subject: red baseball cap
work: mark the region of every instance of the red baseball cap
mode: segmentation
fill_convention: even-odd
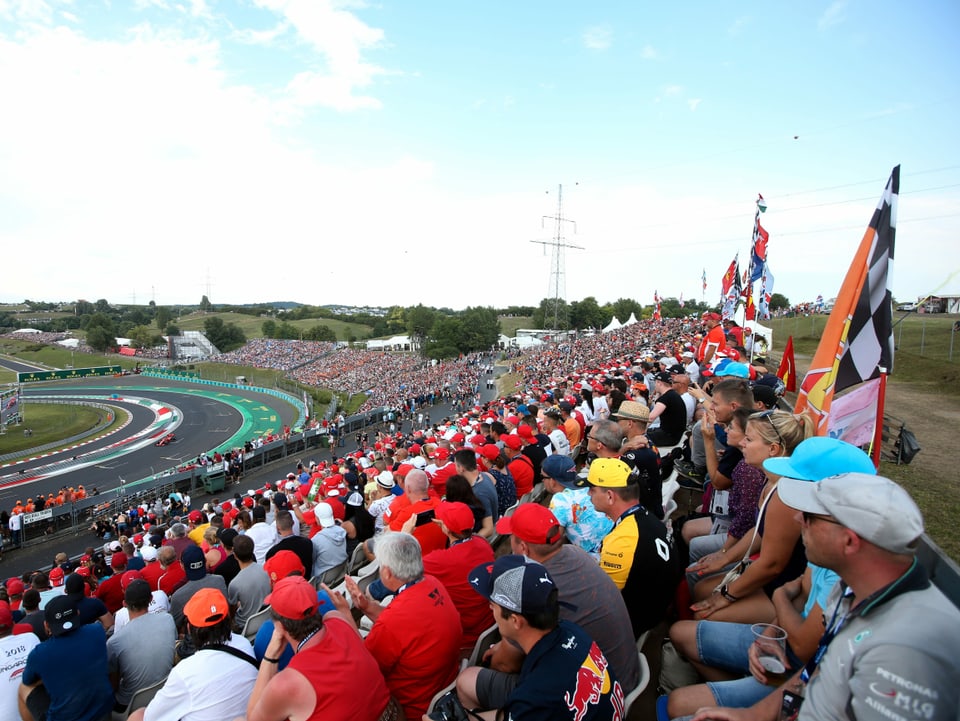
[[[198,510],[192,510],[188,515],[188,520],[192,523],[199,523],[203,521],[203,514]]]
[[[447,460],[449,457],[449,451],[445,448],[438,447],[434,452],[429,455],[430,459]]]
[[[520,438],[528,440],[532,439],[534,436],[533,430],[527,424],[523,424],[517,427],[517,434]]]
[[[305,571],[304,567],[302,562],[297,554],[289,550],[281,550],[266,560],[263,567],[270,578],[271,584],[274,584],[280,580],[289,576],[294,573],[298,574],[302,577]]]
[[[58,587],[63,585],[65,575],[63,569],[59,567],[54,567],[48,575],[51,586]]]
[[[404,477],[411,471],[415,469],[414,465],[406,463],[402,463],[397,469],[394,473],[394,478],[400,477]]]
[[[451,532],[459,534],[474,528],[475,522],[472,510],[465,504],[461,502],[451,502],[443,501],[436,508],[436,518],[444,524]]]
[[[522,447],[522,440],[518,435],[514,434],[501,436],[504,446],[512,449],[513,450],[520,450]]]
[[[537,503],[529,502],[517,507],[512,516],[505,516],[499,519],[496,525],[497,532],[503,535],[511,534],[528,543],[541,544],[554,543],[562,534],[562,528],[555,516],[549,509]]]
[[[500,449],[494,444],[486,444],[479,448],[479,454],[489,461],[492,461],[499,457],[500,453]]]
[[[139,570],[130,570],[123,573],[120,580],[121,588],[125,591],[131,582],[138,579],[143,580],[143,576]]]
[[[6,581],[6,590],[9,595],[15,595],[22,594],[25,588],[21,579],[14,577]]]
[[[285,618],[298,620],[314,615],[319,607],[319,603],[316,589],[305,579],[301,576],[288,576],[277,581],[271,593],[265,598],[264,602],[270,605],[277,614]]]

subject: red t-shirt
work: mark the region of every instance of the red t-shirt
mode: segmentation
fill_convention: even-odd
[[[306,721],[319,721],[323,719],[350,719],[354,721],[376,721],[389,702],[390,693],[376,660],[365,647],[363,639],[347,622],[334,616],[326,616],[324,620],[325,635],[320,642],[293,656],[287,667],[301,673],[312,685],[316,694],[316,706]],[[363,693],[355,693],[352,688],[362,679]]]
[[[430,480],[431,486],[438,496],[442,497],[445,493],[445,486],[448,479],[456,474],[456,467],[454,463],[450,462],[442,467],[438,468],[434,474],[430,476]]]
[[[97,589],[96,597],[102,601],[110,613],[115,614],[123,605],[123,601],[124,593],[121,587],[121,574],[115,574],[101,581]]]
[[[463,632],[462,646],[472,648],[480,634],[494,623],[493,615],[488,601],[475,591],[468,579],[469,573],[480,564],[490,563],[494,562],[494,553],[490,543],[485,539],[476,535],[468,540],[456,543],[447,549],[435,551],[423,558],[424,572],[437,578],[447,590],[460,615]]]
[[[420,543],[422,555],[424,556],[436,550],[445,548],[447,544],[447,538],[437,523],[431,522],[415,527],[412,534]],[[436,497],[411,503],[409,502],[398,511],[392,514],[389,524],[390,529],[394,531],[401,531],[404,524],[412,515],[431,510],[435,510],[440,502]],[[393,503],[390,510],[393,510]]]
[[[697,361],[703,361],[708,345],[714,345],[715,347],[711,361],[717,360],[717,354],[726,348],[725,336],[721,326],[718,325],[713,328],[703,337],[697,353]]]
[[[514,458],[508,465],[511,475],[513,476],[516,488],[517,496],[519,498],[532,490],[534,485],[534,474],[532,462],[524,456],[521,455]]]
[[[180,562],[176,562],[166,569],[162,570],[157,582],[158,590],[164,591],[170,598],[176,590],[186,583],[186,574]]]
[[[434,577],[425,574],[424,579],[406,588],[382,611],[365,641],[365,645],[377,662],[389,689],[401,705],[407,719],[421,719],[432,697],[454,679],[458,670],[462,631],[459,613],[443,585]]]

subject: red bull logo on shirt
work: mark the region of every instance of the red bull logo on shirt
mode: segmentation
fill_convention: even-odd
[[[611,680],[608,670],[608,663],[596,643],[592,643],[589,652],[577,673],[575,689],[565,692],[564,700],[573,714],[573,721],[583,721],[590,707],[597,704],[604,694],[610,693],[612,704],[614,708],[614,721],[618,721],[623,718],[624,701],[622,689],[619,682],[613,682],[611,687]]]

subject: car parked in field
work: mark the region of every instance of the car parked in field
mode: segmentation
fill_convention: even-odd
[[[897,306],[897,310],[902,311],[909,312],[916,311],[918,307],[916,303],[902,303]]]

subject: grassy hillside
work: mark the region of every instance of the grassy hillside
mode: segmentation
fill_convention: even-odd
[[[528,316],[499,316],[499,320],[502,333],[509,337],[515,337],[517,328],[532,328],[532,318]]]
[[[229,312],[207,313],[196,312],[172,321],[182,330],[204,330],[204,320],[211,317],[220,317],[224,323],[235,323],[249,339],[263,337],[262,325],[266,318],[259,317]],[[317,325],[325,325],[336,333],[338,340],[347,341],[352,333],[357,339],[362,338],[369,334],[371,329],[368,325],[349,323],[334,319],[307,319],[305,320],[289,321],[293,326],[305,330]]]

